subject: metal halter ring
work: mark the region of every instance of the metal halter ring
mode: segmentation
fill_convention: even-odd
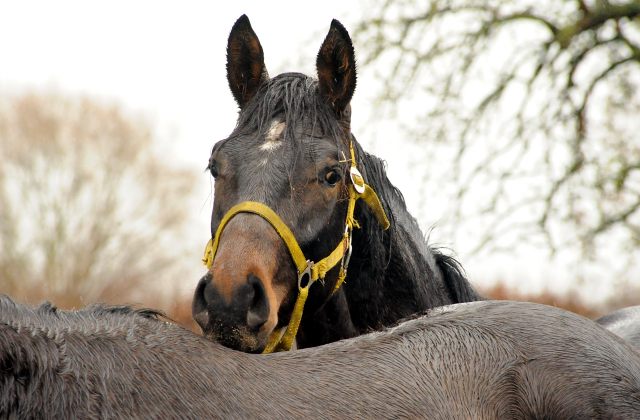
[[[364,179],[358,169],[354,166],[353,165],[350,169],[350,174],[351,180],[355,190],[360,194],[363,194],[365,191],[365,186]],[[355,176],[356,177],[360,178],[360,183],[356,182]]]
[[[304,271],[298,273],[298,285],[299,289],[302,289],[301,283],[304,276],[307,275],[309,279],[306,287],[311,285],[314,281],[312,278],[312,274],[311,270],[315,265],[315,263],[310,260],[307,260],[307,266]]]

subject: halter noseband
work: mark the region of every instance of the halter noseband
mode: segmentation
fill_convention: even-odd
[[[220,236],[229,221],[236,215],[243,212],[252,213],[260,216],[271,224],[286,244],[298,272],[298,284],[299,294],[289,323],[283,335],[281,329],[275,330],[270,334],[267,345],[263,353],[269,353],[290,350],[298,330],[310,286],[318,279],[323,279],[328,271],[340,262],[340,273],[332,294],[336,292],[345,279],[352,249],[351,242],[352,229],[359,226],[353,215],[356,201],[361,198],[369,205],[383,229],[388,229],[389,223],[383,208],[374,190],[366,184],[356,165],[354,150],[351,143],[350,148],[351,156],[349,200],[344,232],[342,240],[330,255],[316,263],[306,259],[292,232],[277,214],[266,205],[256,202],[246,201],[233,207],[225,214],[216,232],[215,237],[208,241],[204,254],[203,263],[210,269],[217,251]],[[303,285],[304,277],[308,277],[307,284]]]

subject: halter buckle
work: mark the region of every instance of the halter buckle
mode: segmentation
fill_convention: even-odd
[[[298,285],[299,289],[302,289],[302,280],[305,275],[308,275],[308,281],[305,287],[310,286],[315,280],[312,279],[312,269],[315,265],[315,263],[310,260],[307,260],[307,267],[302,272],[298,272]]]
[[[345,235],[347,236],[348,246],[348,247],[342,258],[341,265],[346,276],[346,273],[350,260],[352,253],[352,233],[348,225],[345,228]]]
[[[364,179],[358,169],[354,166],[353,165],[350,169],[350,177],[355,190],[360,194],[363,194],[365,191],[365,186]]]

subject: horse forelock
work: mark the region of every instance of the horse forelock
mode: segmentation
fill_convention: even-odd
[[[330,108],[319,92],[318,81],[301,73],[285,73],[264,82],[255,96],[240,110],[236,127],[229,137],[217,143],[211,153],[214,160],[217,153],[229,153],[234,157],[234,165],[249,181],[244,181],[239,187],[237,200],[242,201],[258,201],[273,207],[277,210],[278,203],[291,192],[292,181],[301,168],[308,167],[310,161],[325,160],[325,153],[337,153],[340,160],[348,156],[348,147],[349,125]],[[326,148],[327,143],[336,149],[330,150]]]
[[[275,130],[284,144],[294,150],[298,150],[304,140],[310,140],[305,136],[300,137],[299,132],[315,133],[320,132],[325,136],[335,139],[340,149],[345,149],[345,131],[335,114],[326,103],[325,99],[319,94],[318,80],[300,73],[284,73],[269,80],[262,85],[256,95],[240,112],[236,127],[227,141],[233,141],[239,137],[251,138],[264,149],[274,148],[273,135]],[[264,146],[270,142],[270,147]]]

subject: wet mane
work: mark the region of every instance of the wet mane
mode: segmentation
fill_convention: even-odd
[[[217,148],[241,136],[254,136],[256,143],[261,142],[265,133],[269,128],[274,118],[280,118],[286,124],[282,139],[294,150],[299,150],[301,140],[296,134],[300,129],[307,135],[319,131],[325,135],[334,139],[340,150],[346,150],[345,138],[345,128],[340,125],[333,112],[319,93],[317,80],[300,73],[291,72],[279,75],[269,80],[262,85],[254,98],[240,111],[239,116],[235,129],[227,139],[217,144]],[[307,125],[302,126],[303,122]]]
[[[2,321],[6,324],[13,327],[17,332],[26,331],[32,334],[43,333],[50,337],[56,337],[61,334],[74,333],[87,334],[92,333],[111,334],[120,333],[124,329],[133,329],[142,320],[146,322],[150,320],[156,321],[158,329],[166,324],[161,318],[169,319],[162,311],[153,309],[135,309],[128,305],[93,304],[76,311],[58,311],[57,307],[48,302],[44,303],[33,309],[18,304],[5,295],[0,295],[0,312],[3,316]],[[49,321],[52,317],[56,319],[56,323]]]
[[[372,254],[371,263],[376,272],[384,272],[389,266],[390,241],[394,240],[397,229],[397,215],[407,213],[404,197],[400,190],[390,183],[386,175],[385,162],[381,159],[364,151],[354,137],[353,142],[359,169],[362,173],[365,180],[376,192],[384,209],[390,224],[388,231],[383,231],[379,225],[375,216],[363,201],[357,202],[354,216],[361,226],[363,236],[367,238],[367,247]]]
[[[368,183],[377,193],[390,221],[390,227],[386,232],[381,229],[374,215],[362,201],[357,203],[355,217],[362,227],[361,232],[356,232],[361,240],[360,247],[354,253],[356,261],[359,253],[364,253],[366,261],[361,268],[366,274],[358,285],[359,290],[369,291],[367,300],[373,300],[387,278],[395,278],[397,283],[407,289],[414,288],[414,293],[404,297],[422,302],[419,306],[424,309],[451,303],[483,300],[482,296],[474,290],[466,278],[463,268],[455,258],[444,253],[439,249],[429,245],[416,220],[408,211],[402,192],[389,181],[383,160],[366,152],[354,138],[354,143],[359,167]],[[447,296],[447,301],[435,301],[433,291],[439,284],[442,289],[440,296]]]

